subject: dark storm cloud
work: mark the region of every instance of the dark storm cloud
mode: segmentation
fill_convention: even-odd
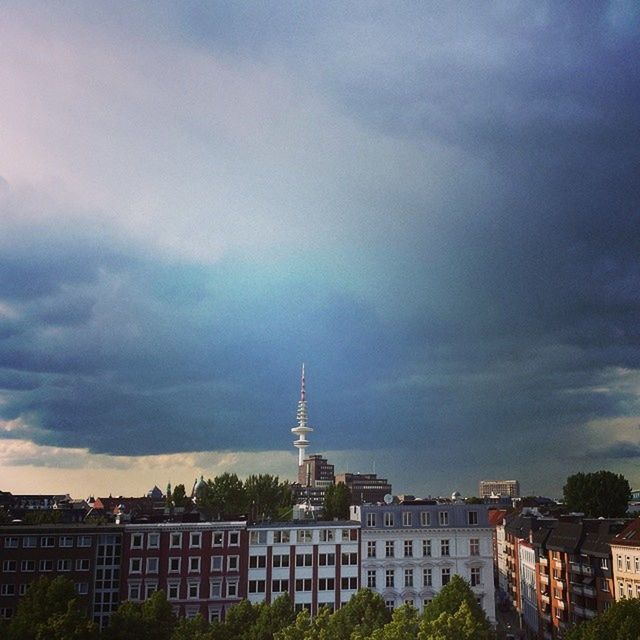
[[[40,430],[32,437],[52,444],[81,445],[108,453],[151,453],[193,449],[285,449],[290,443],[300,361],[308,362],[310,409],[316,450],[398,447],[413,461],[435,470],[458,463],[470,469],[465,486],[476,486],[473,465],[497,471],[506,459],[523,478],[546,459],[582,454],[589,460],[634,458],[638,447],[633,443],[594,448],[583,441],[586,423],[639,414],[636,387],[624,384],[624,371],[640,369],[640,128],[637,6],[618,2],[588,6],[500,3],[490,5],[330,4],[310,9],[302,5],[185,4],[157,10],[135,9],[131,23],[193,48],[247,64],[271,65],[330,104],[338,136],[354,134],[342,126],[344,117],[363,135],[413,150],[411,164],[395,149],[386,157],[372,160],[362,146],[362,172],[380,170],[375,161],[388,163],[389,179],[365,180],[337,153],[312,167],[314,189],[298,185],[299,174],[257,172],[268,188],[253,193],[258,209],[277,195],[300,189],[292,200],[277,200],[279,206],[320,199],[319,208],[288,216],[272,252],[231,251],[212,265],[171,258],[128,244],[98,228],[69,235],[47,228],[14,237],[0,254],[0,300],[9,310],[0,316],[0,379],[5,400],[0,409],[4,419],[23,417]],[[292,229],[307,229],[326,217],[327,226],[302,250]],[[286,156],[299,131],[273,134]],[[412,483],[404,465],[384,472]],[[241,186],[253,188],[243,169]]]

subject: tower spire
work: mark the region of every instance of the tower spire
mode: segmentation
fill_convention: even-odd
[[[299,438],[293,442],[294,446],[299,450],[299,466],[303,464],[305,450],[310,444],[305,435],[313,431],[308,425],[306,394],[305,367],[303,362],[302,366],[301,383],[301,391],[296,414],[298,425],[290,430]]]

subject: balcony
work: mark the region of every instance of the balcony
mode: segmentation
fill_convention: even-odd
[[[554,602],[557,609],[564,610],[565,610],[566,606],[564,601],[560,599],[556,599]]]
[[[574,562],[570,562],[570,572],[578,575],[592,576],[593,572],[591,566],[585,564]]]
[[[592,609],[586,608],[585,609],[585,614],[587,618],[591,619],[595,617],[598,613],[598,612]]]
[[[564,565],[565,566],[563,561],[558,559],[554,559],[553,562],[553,567],[560,570],[564,569]]]
[[[585,608],[579,605],[575,604],[572,606],[574,614],[581,617],[586,617]]]
[[[596,591],[594,587],[589,585],[583,585],[583,594],[588,597],[593,598],[597,597],[596,596]]]
[[[548,585],[549,583],[549,576],[545,574],[541,574],[540,576],[540,580],[541,584]]]
[[[542,566],[548,567],[548,558],[546,557],[541,556],[539,559],[539,564]]]
[[[543,594],[545,593],[541,594],[541,601],[546,604],[550,604],[550,596],[547,594]]]
[[[556,579],[555,583],[558,588],[563,589],[565,588],[565,584],[564,580],[560,579]]]

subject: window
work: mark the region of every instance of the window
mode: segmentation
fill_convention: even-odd
[[[451,569],[449,568],[442,568],[441,573],[441,582],[442,586],[443,586],[447,585],[450,581],[451,575]]]
[[[193,556],[189,557],[189,566],[188,571],[191,573],[198,573],[200,572],[201,562],[201,558],[199,557],[198,557]]]
[[[477,567],[472,567],[470,573],[470,583],[472,587],[481,585],[481,568]]]
[[[394,588],[395,573],[394,569],[387,569],[385,572],[385,587],[390,588]]]
[[[409,598],[404,600],[404,604],[406,604],[412,606],[414,605],[414,600]]]
[[[394,557],[394,541],[392,540],[389,540],[385,541],[385,557]]]
[[[432,551],[431,540],[425,538],[422,542],[422,553],[424,557],[431,557],[432,555]]]
[[[371,589],[375,589],[376,587],[376,577],[377,573],[376,570],[368,570],[367,573],[367,587]]]
[[[146,599],[150,598],[157,590],[157,583],[153,582],[146,582],[145,589],[145,595]]]
[[[233,531],[228,533],[228,542],[229,546],[238,546],[239,544],[239,532],[235,531]]]
[[[447,511],[440,511],[439,514],[439,522],[440,526],[448,526],[449,524],[449,512]]]
[[[147,558],[146,565],[146,572],[150,574],[154,574],[159,572],[158,571],[159,560],[156,556],[152,558]]]
[[[386,527],[390,527],[394,526],[394,514],[391,512],[385,512],[384,515],[384,526]]]
[[[42,548],[43,547],[48,548],[55,547],[55,537],[51,536],[43,536],[40,543]]]
[[[290,556],[287,554],[283,554],[281,555],[273,555],[272,561],[274,568],[284,568],[289,567],[289,562]]]
[[[376,541],[367,541],[367,557],[370,558],[375,558],[376,556]]]
[[[335,530],[329,529],[323,529],[319,531],[320,535],[320,541],[323,542],[331,542],[335,541]],[[308,540],[309,542],[312,540]]]
[[[424,511],[420,513],[421,526],[426,527],[431,525],[431,513],[429,512]]]
[[[129,572],[132,573],[141,573],[142,571],[142,559],[140,558],[131,558],[130,561],[130,565]]]
[[[312,566],[312,554],[296,554],[296,567],[308,567]]]
[[[274,579],[272,582],[272,592],[274,593],[287,592],[289,589],[289,583],[287,579]]]
[[[59,559],[57,563],[57,571],[62,572],[68,572],[72,570],[72,563],[71,559]]]
[[[266,555],[251,555],[249,558],[249,568],[266,568]]]
[[[39,565],[39,571],[42,572],[48,572],[53,571],[53,560],[40,560]]]
[[[36,565],[35,560],[22,560],[21,563],[21,571],[24,572],[34,572],[36,567]]]
[[[413,569],[405,569],[404,572],[404,586],[407,587],[413,587],[413,575],[414,577]]]
[[[221,609],[218,607],[213,607],[215,608],[210,608],[209,613],[209,622],[212,623],[215,621],[220,621],[221,619]]]
[[[267,532],[262,530],[257,531],[250,531],[250,544],[266,544],[267,540]]]
[[[187,586],[187,599],[198,599],[199,597],[200,581],[190,580]]]
[[[212,546],[216,546],[219,547],[223,546],[223,536],[224,536],[223,532],[214,532],[212,536]]]
[[[237,571],[239,568],[239,556],[235,555],[233,556],[228,556],[227,559],[227,570],[230,571]]]
[[[358,541],[358,529],[354,528],[349,529],[342,529],[342,541],[345,542],[354,541],[354,542]]]
[[[478,511],[473,510],[468,512],[468,524],[473,526],[474,525],[478,525]]]
[[[15,560],[4,560],[2,564],[2,568],[3,572],[16,572],[17,570],[17,561]]]
[[[211,559],[211,571],[214,572],[221,572],[223,569],[223,557],[218,555],[216,556],[212,556]]]
[[[274,543],[278,544],[285,543],[290,543],[290,533],[287,529],[286,531],[275,531],[273,535]]]
[[[156,549],[159,548],[160,544],[160,534],[158,533],[149,533],[148,536],[147,540],[147,544],[148,548],[152,549]]]
[[[10,619],[13,615],[13,608],[9,607],[2,607],[4,608],[0,608],[0,618],[6,619]]]
[[[137,583],[130,583],[128,586],[128,600],[140,600],[140,584],[136,582]]]
[[[233,597],[234,598],[238,596],[238,581],[236,580],[227,580],[227,597],[229,598]]]
[[[631,583],[627,583],[627,595],[629,599],[633,598],[633,586]]]
[[[305,591],[312,591],[312,581],[309,577],[308,579],[296,579],[295,584],[296,591],[300,592]]]
[[[368,512],[370,513],[367,513],[366,524],[367,527],[375,527],[377,518],[375,513]]]
[[[171,600],[175,600],[179,599],[179,582],[168,582],[168,593],[167,597]]]
[[[471,538],[470,541],[470,555],[473,556],[479,556],[480,554],[480,540],[477,538]]]
[[[429,606],[432,601],[432,598],[426,598],[424,599],[423,600],[423,607],[425,607]]]
[[[348,565],[357,565],[358,563],[357,553],[341,553],[341,562],[343,566]]]
[[[26,594],[28,586],[30,586],[26,583],[20,583],[18,589],[18,594],[19,596],[23,596]]]
[[[266,590],[266,580],[249,580],[249,584],[248,589],[250,594],[260,593],[264,593]]]
[[[640,572],[640,557],[636,556],[634,558],[634,569],[636,573]]]
[[[410,527],[412,524],[412,516],[411,512],[406,511],[402,513],[402,523],[404,527]]]
[[[335,566],[335,553],[319,553],[319,566]]]
[[[181,557],[169,557],[169,561],[168,568],[169,573],[179,573],[181,569]]]
[[[297,530],[297,543],[312,543],[312,530],[308,529]]]
[[[17,548],[18,546],[18,538],[16,537],[5,537],[4,542],[5,549],[6,548]]]
[[[608,570],[608,558],[601,558],[600,565],[603,570]]]
[[[191,532],[190,535],[190,542],[189,544],[190,548],[201,548],[201,544],[202,534],[201,532]]]
[[[393,601],[395,600],[388,599],[390,600],[385,600],[385,606],[388,611],[393,611],[395,602]]]
[[[319,578],[318,583],[318,591],[333,591],[335,588],[335,578]]]
[[[411,540],[405,540],[404,543],[404,557],[412,557],[413,555],[413,541]]]
[[[182,534],[178,532],[171,532],[170,535],[170,548],[181,548],[182,544]]]
[[[82,595],[87,595],[89,591],[89,584],[86,582],[78,582],[80,583],[75,583],[75,589],[77,594]]]
[[[631,561],[630,556],[626,556],[625,559],[625,567],[627,572],[630,572],[631,570]]]
[[[77,546],[80,547],[91,547],[92,545],[92,540],[91,536],[85,535],[80,535],[82,536],[78,536],[78,542]]]
[[[26,548],[33,548],[37,547],[37,536],[25,536],[23,539],[23,547]]]
[[[132,534],[131,541],[131,548],[142,548],[143,546],[143,534],[139,533],[135,534]]]
[[[609,592],[609,584],[607,579],[605,578],[601,578],[601,587],[600,587],[602,592]]]
[[[0,595],[5,596],[11,596],[15,595],[15,585],[13,584],[2,584],[0,587]]]
[[[59,541],[59,546],[62,547],[68,548],[69,547],[73,547],[73,537],[71,536],[60,536]]]
[[[341,580],[341,590],[355,590],[358,588],[357,581],[357,577],[343,577]]]
[[[222,579],[214,579],[210,581],[210,599],[220,599],[222,596]]]
[[[432,575],[432,569],[430,568],[424,568],[423,571],[423,586],[426,587],[431,587],[433,586]]]
[[[441,540],[441,556],[449,556],[450,554],[450,548],[449,541],[448,539],[445,539]]]
[[[623,570],[622,557],[621,555],[617,555],[617,566],[618,570]]]

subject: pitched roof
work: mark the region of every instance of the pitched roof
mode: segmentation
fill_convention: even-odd
[[[626,528],[625,528],[610,541],[611,544],[627,546],[640,546],[640,518],[636,518],[630,522]]]
[[[546,545],[549,550],[563,551],[571,553],[575,553],[581,541],[583,532],[583,522],[570,522],[562,521],[551,531]]]

